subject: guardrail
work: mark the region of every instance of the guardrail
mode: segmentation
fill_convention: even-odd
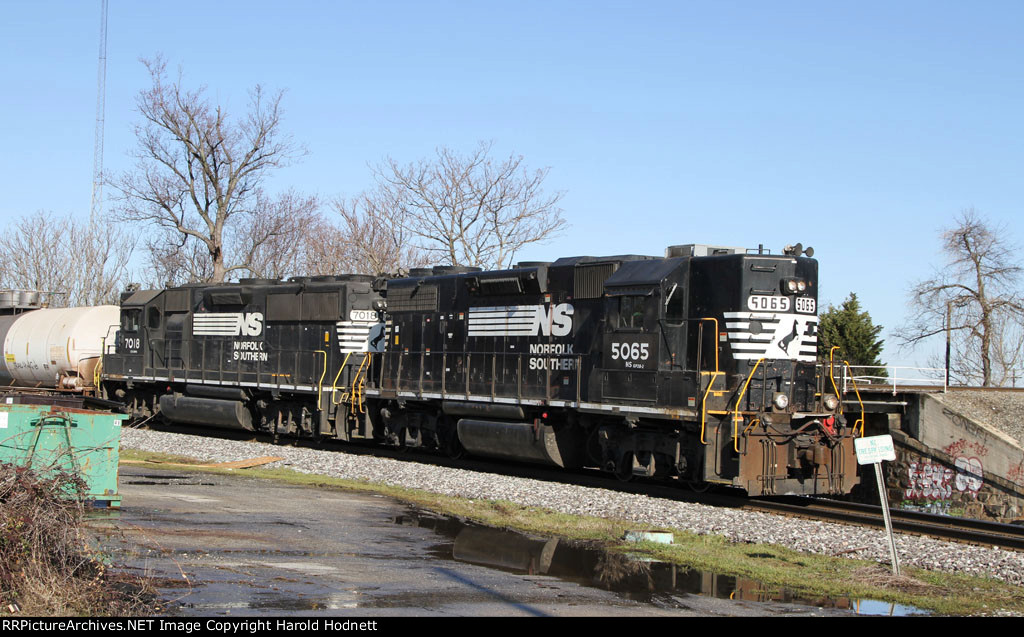
[[[842,369],[834,369],[840,386],[840,391],[844,394],[854,389],[854,384],[861,390],[876,390],[882,388],[889,390],[895,395],[901,388],[916,387],[934,387],[944,392],[948,390],[946,382],[946,370],[942,368],[934,368],[895,366],[843,366]]]

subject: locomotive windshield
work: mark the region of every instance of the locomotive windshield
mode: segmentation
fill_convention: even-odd
[[[122,313],[122,329],[127,332],[137,332],[139,328],[140,324],[141,310],[127,310]]]
[[[639,329],[643,327],[644,307],[647,296],[628,295],[619,297],[619,318],[618,327],[623,328],[634,328]]]

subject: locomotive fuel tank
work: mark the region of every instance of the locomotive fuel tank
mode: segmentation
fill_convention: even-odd
[[[3,345],[3,359],[0,363],[0,384],[43,387],[75,390],[92,384],[92,377],[100,356],[104,338],[108,333],[112,334],[119,320],[118,306],[37,309],[19,314],[0,317],[0,339]]]

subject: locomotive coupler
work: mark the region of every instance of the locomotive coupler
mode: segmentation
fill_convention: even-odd
[[[796,468],[802,466],[825,466],[830,464],[830,455],[828,447],[824,444],[816,443],[811,443],[807,446],[798,447],[794,445],[790,446],[790,453],[789,466]]]

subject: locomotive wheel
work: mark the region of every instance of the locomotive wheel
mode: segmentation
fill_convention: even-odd
[[[698,479],[691,478],[685,480],[688,487],[693,491],[699,493],[703,493],[709,490],[711,486],[711,483]],[[699,459],[695,465],[693,471],[690,475],[695,476],[700,476],[704,474],[703,459]]]
[[[453,431],[450,436],[446,436],[447,440],[445,441],[444,450],[447,456],[452,459],[461,459],[467,455],[464,447],[458,437],[457,433]]]
[[[452,459],[459,459],[465,457],[467,454],[465,449],[458,437],[457,424],[457,419],[443,414],[438,414],[438,427],[437,436],[439,440],[439,450]]]
[[[585,447],[587,456],[590,462],[595,466],[601,466],[602,450],[599,438],[600,427],[593,427],[588,434]]]
[[[633,454],[628,452],[623,455],[614,472],[615,476],[622,482],[628,482],[632,480],[633,476]]]
[[[689,480],[686,483],[689,488],[693,491],[697,493],[703,493],[709,490],[711,486],[709,482]]]

